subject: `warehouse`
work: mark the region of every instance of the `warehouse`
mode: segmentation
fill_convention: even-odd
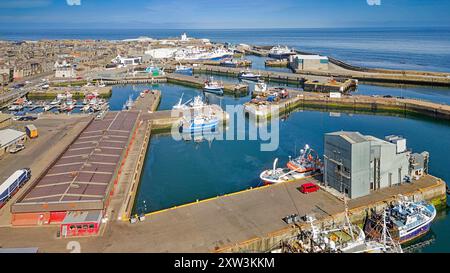
[[[26,138],[26,134],[23,132],[11,129],[7,129],[3,130],[0,130],[0,156],[1,156],[7,152],[9,148],[17,144],[25,142]]]
[[[410,166],[411,152],[407,150],[406,143],[406,139],[396,136],[387,136],[385,140],[363,135],[358,132],[349,132],[341,131],[339,132],[329,133],[325,135],[325,153],[324,180],[325,184],[347,195],[351,198],[355,198],[367,195],[376,190],[400,184],[410,180],[412,167]],[[422,153],[423,158],[417,155],[417,162],[415,168],[418,174],[425,174],[428,169],[427,165],[428,161],[427,153]]]
[[[298,70],[328,70],[329,68],[329,62],[328,57],[324,56],[316,55],[291,55],[289,58],[289,64],[291,68],[291,69]]]
[[[33,184],[29,189],[21,195],[11,208],[13,216],[11,221],[14,226],[28,226],[67,223],[84,225],[82,220],[94,219],[90,216],[83,219],[70,212],[95,212],[104,211],[108,205],[110,197],[113,193],[120,174],[120,168],[123,164],[128,148],[130,137],[135,128],[138,112],[131,111],[115,112],[108,112],[103,120],[93,120],[81,133],[72,144],[68,146],[64,153],[59,156]],[[77,236],[84,232],[90,233],[96,231],[91,229],[85,230],[67,230],[67,236]],[[94,224],[91,220],[87,225]]]

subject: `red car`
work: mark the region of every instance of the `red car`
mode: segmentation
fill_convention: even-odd
[[[299,192],[305,193],[303,194],[315,192],[319,190],[319,186],[315,184],[311,183],[307,183],[302,185],[301,185],[299,190],[301,191]]]

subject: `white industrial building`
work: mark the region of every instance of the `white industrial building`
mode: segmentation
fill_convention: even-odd
[[[328,70],[329,68],[329,61],[328,57],[324,56],[316,55],[291,55],[289,58],[289,64],[292,69],[297,70]]]
[[[0,156],[1,156],[7,152],[9,148],[17,144],[25,142],[26,138],[26,134],[23,132],[11,129],[3,129],[5,130],[0,130]]]
[[[324,183],[351,198],[355,198],[367,195],[371,192],[379,189],[389,187],[410,181],[411,178],[418,179],[422,175],[428,172],[428,153],[417,154],[411,155],[406,146],[406,139],[396,136],[388,136],[384,140],[371,136],[363,135],[358,132],[349,132],[342,131],[338,132],[325,134],[324,152]],[[411,164],[415,160],[415,165]]]
[[[113,63],[125,67],[129,65],[137,65],[141,64],[142,60],[142,57],[123,57],[119,55],[111,61]]]

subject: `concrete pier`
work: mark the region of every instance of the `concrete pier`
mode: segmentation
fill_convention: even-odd
[[[307,178],[302,180],[257,188],[200,201],[147,214],[145,222],[132,223],[110,220],[103,236],[87,238],[77,238],[84,253],[89,252],[265,252],[282,240],[291,236],[297,231],[296,227],[287,225],[281,218],[295,213],[301,216],[306,214],[313,215],[324,225],[341,223],[343,219],[344,205],[342,201],[324,190],[309,194],[303,194],[297,189],[306,182],[320,183],[321,176]],[[398,194],[411,197],[415,200],[427,200],[438,206],[446,202],[445,183],[440,179],[430,176],[426,176],[418,181],[377,191],[367,196],[349,201],[350,219],[356,223],[372,208],[381,209],[393,201]],[[0,228],[0,239],[3,247],[33,246],[38,247],[43,252],[65,252],[68,239],[56,239],[53,234],[58,227],[49,227],[44,229],[28,229]]]
[[[356,79],[369,82],[395,83],[436,86],[450,86],[450,73],[422,71],[369,68],[352,65],[329,56],[328,58],[330,63],[328,71],[310,70],[298,70],[294,72],[297,74],[304,75],[305,78],[311,79],[311,76],[334,77],[340,77]],[[246,49],[244,53],[260,56],[268,56],[268,50],[272,46],[257,47],[255,46],[250,49]],[[308,55],[315,54],[309,52],[295,51],[299,54]]]
[[[185,75],[173,73],[167,73],[166,77],[167,77],[168,82],[177,84],[186,85],[192,87],[203,89],[204,85],[204,81],[203,79],[192,76]],[[238,95],[245,94],[247,94],[248,90],[248,86],[247,85],[237,84],[228,84],[224,83],[224,92],[227,93]]]
[[[246,110],[251,114],[268,119],[274,111],[278,110],[280,114],[300,108],[307,109],[342,110],[348,110],[365,112],[388,113],[393,113],[419,115],[446,120],[450,120],[450,106],[445,104],[441,104],[411,99],[385,98],[360,95],[348,96],[343,96],[340,98],[330,98],[328,94],[313,92],[301,92],[293,90],[289,90],[291,98],[277,103],[273,103],[258,106],[249,102],[244,105]]]

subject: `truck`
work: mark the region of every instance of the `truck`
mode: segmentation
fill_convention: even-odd
[[[1,184],[0,185],[0,208],[4,206],[7,202],[18,190],[21,187],[31,178],[31,171],[29,168],[26,168],[15,171],[8,179]]]

